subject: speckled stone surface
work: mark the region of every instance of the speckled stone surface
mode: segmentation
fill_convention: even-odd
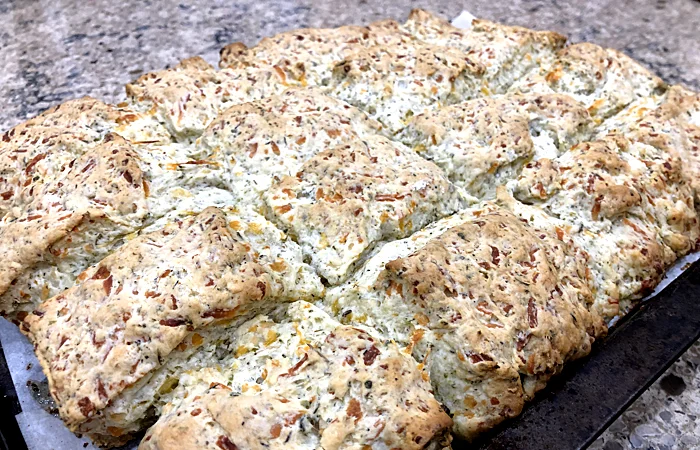
[[[390,2],[326,0],[322,2],[277,0],[210,0],[173,2],[166,0],[135,1],[103,0],[0,0],[0,130],[5,130],[53,105],[86,94],[114,103],[123,97],[123,85],[147,71],[160,69],[192,55],[201,55],[211,63],[216,63],[219,49],[228,42],[241,41],[251,45],[263,36],[294,28],[366,23],[381,18],[403,19],[413,7],[422,7],[452,18],[464,9],[479,17],[541,29],[552,29],[569,36],[571,41],[589,41],[621,50],[640,61],[671,83],[681,83],[700,91],[700,0],[650,0],[645,2],[605,0],[574,2],[558,0],[505,0],[456,2],[451,0]],[[700,342],[696,344],[619,419],[604,434],[591,448],[597,449],[700,449]]]

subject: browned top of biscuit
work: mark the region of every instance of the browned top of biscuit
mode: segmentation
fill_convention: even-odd
[[[255,307],[258,302],[275,297],[278,287],[257,263],[251,251],[228,230],[223,214],[217,208],[208,208],[194,218],[136,238],[79,276],[78,284],[44,303],[24,320],[22,328],[36,346],[36,353],[49,380],[52,396],[57,400],[62,418],[72,428],[92,418],[125,388],[131,385],[156,368],[190,331],[219,320],[234,318]]]

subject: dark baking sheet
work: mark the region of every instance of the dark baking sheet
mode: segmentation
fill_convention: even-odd
[[[640,305],[613,328],[608,337],[595,345],[591,355],[567,366],[563,373],[554,378],[518,418],[508,421],[486,435],[473,445],[457,442],[452,446],[456,449],[477,448],[483,450],[541,450],[554,449],[558,450],[586,448],[700,336],[700,263],[695,263],[653,299]],[[0,345],[0,450],[22,450],[26,448],[14,416],[21,411],[10,375]]]

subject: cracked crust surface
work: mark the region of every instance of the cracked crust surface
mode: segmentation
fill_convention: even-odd
[[[400,25],[392,20],[385,20],[365,26],[343,26],[335,28],[308,28],[295,30],[264,38],[257,44],[250,48],[241,43],[230,44],[221,50],[219,67],[239,69],[255,67],[274,71],[280,76],[283,83],[289,86],[320,86],[328,83],[335,65],[362,48],[373,46],[415,40],[410,34],[401,29]]]
[[[163,124],[176,140],[192,140],[199,136],[209,123],[222,111],[231,106],[260,98],[283,91],[285,87],[277,73],[264,70],[239,70],[229,69],[218,71],[199,57],[194,57],[182,61],[173,68],[146,74],[126,86],[126,92],[131,105],[137,110],[153,115],[159,123]]]

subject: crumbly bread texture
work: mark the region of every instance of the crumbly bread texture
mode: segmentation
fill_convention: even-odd
[[[569,96],[557,94],[528,94],[500,97],[475,99],[422,114],[413,119],[397,138],[414,149],[419,155],[434,162],[447,173],[449,179],[476,197],[485,198],[493,197],[497,186],[515,177],[526,162],[546,157],[553,157],[568,150],[575,144],[585,140],[590,136],[591,118],[584,107]]]
[[[288,31],[248,47],[238,42],[223,48],[218,70],[196,56],[165,70],[145,74],[127,86],[127,101],[113,106],[87,97],[57,106],[3,134],[0,143],[0,249],[7,259],[0,269],[0,314],[17,322],[33,343],[62,417],[70,428],[104,446],[119,446],[153,424],[141,449],[298,447],[303,448],[450,448],[451,432],[467,440],[517,413],[567,361],[586,355],[611,319],[623,314],[658,283],[669,264],[697,247],[700,229],[695,201],[700,200],[700,96],[680,86],[670,87],[623,53],[585,43],[566,46],[564,36],[476,19],[463,30],[427,12],[415,9],[404,23],[388,19],[363,26]]]
[[[143,450],[245,448],[305,448],[346,449],[363,447],[420,449],[449,447],[449,440],[444,437],[452,421],[431,394],[426,377],[415,360],[399,351],[395,344],[386,344],[369,332],[339,324],[310,304],[300,302],[289,306],[282,320],[274,320],[281,313],[258,317],[241,325],[236,333],[237,356],[216,368],[191,373],[178,389],[186,393],[165,407],[165,413],[147,433],[139,448]]]
[[[426,366],[437,398],[451,411],[458,435],[470,438],[507,418],[519,414],[523,406],[567,360],[587,354],[593,339],[604,332],[605,326],[600,316],[590,309],[593,299],[586,281],[585,269],[568,243],[548,231],[530,228],[507,210],[487,202],[439,222],[407,239],[386,244],[347,284],[330,291],[326,299],[328,308],[347,322],[375,327],[384,336],[397,342]]]

